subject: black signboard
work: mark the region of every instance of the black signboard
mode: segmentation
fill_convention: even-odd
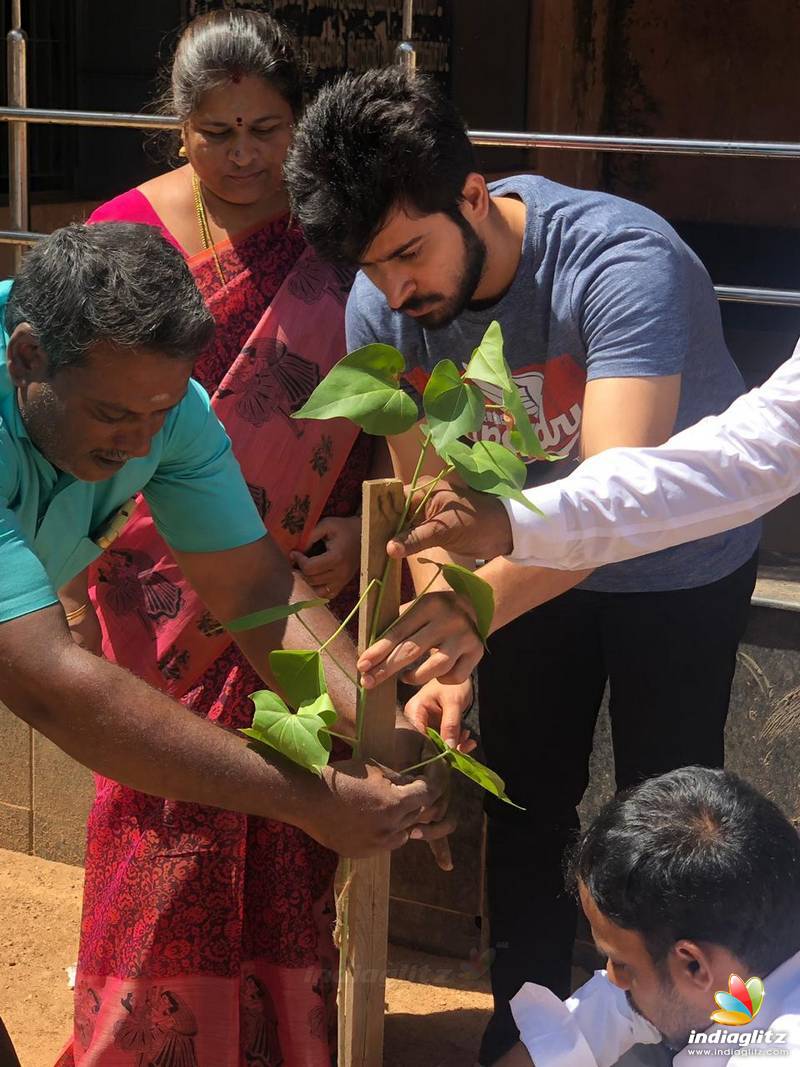
[[[357,72],[394,63],[396,46],[402,38],[402,0],[241,0],[187,0],[189,18],[213,9],[238,7],[266,11],[291,27],[303,44],[314,72],[314,89],[347,70]],[[444,88],[449,88],[451,39],[450,0],[414,0],[413,35],[418,68],[435,75]]]

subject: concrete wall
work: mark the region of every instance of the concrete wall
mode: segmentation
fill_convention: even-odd
[[[92,775],[41,735],[34,731],[0,704],[0,847],[27,853],[69,864],[83,863],[85,822],[93,792]]]

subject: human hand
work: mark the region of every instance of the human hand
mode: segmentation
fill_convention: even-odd
[[[322,778],[325,794],[312,810],[303,828],[319,842],[343,856],[358,858],[370,856],[385,850],[394,850],[404,845],[426,811],[437,811],[443,795],[443,786],[424,776],[412,778],[354,759],[329,764],[322,769]]]
[[[415,729],[405,716],[398,715],[395,737],[395,757],[393,763],[400,773],[404,768],[418,768],[417,772],[427,779],[434,793],[441,796],[438,803],[420,812],[418,825],[411,831],[410,839],[427,841],[437,865],[443,870],[450,871],[453,867],[448,835],[456,828],[457,820],[450,808],[451,798],[451,768],[430,740]]]
[[[385,636],[379,639],[360,656],[356,665],[362,676],[362,685],[369,690],[402,670],[402,680],[419,686],[435,678],[449,684],[465,682],[483,655],[484,646],[476,630],[471,606],[454,592],[428,592],[398,618]],[[427,657],[418,667],[412,665],[427,653]]]
[[[387,554],[392,558],[403,558],[434,547],[441,547],[452,553],[485,560],[510,553],[513,549],[511,524],[505,507],[497,497],[474,491],[462,485],[453,485],[443,480],[437,485],[419,513],[414,517],[412,526],[387,543]],[[421,480],[412,500],[409,514],[413,515],[425,495],[426,485]]]
[[[464,753],[469,753],[477,747],[477,742],[470,737],[470,733],[462,724],[463,715],[470,708],[473,697],[473,688],[471,679],[461,684],[443,684],[438,679],[434,679],[421,688],[405,705],[404,715],[423,735],[429,725],[437,730],[448,745]]]
[[[326,517],[320,520],[309,536],[308,544],[312,545],[319,541],[325,541],[325,550],[318,555],[309,556],[297,551],[289,552],[290,561],[300,570],[309,586],[319,595],[329,599],[336,597],[357,571],[360,561],[360,542],[361,518],[356,516],[347,518]]]

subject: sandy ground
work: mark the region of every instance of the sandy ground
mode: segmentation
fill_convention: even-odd
[[[76,958],[83,870],[0,849],[0,1011],[17,1049],[23,1067],[51,1067],[71,1028],[72,996],[66,982],[66,969]],[[387,988],[387,1005],[385,1067],[473,1067],[481,1032],[489,1015],[490,999],[485,977],[478,977],[468,963],[392,947]]]

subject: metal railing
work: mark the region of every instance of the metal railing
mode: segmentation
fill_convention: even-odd
[[[26,37],[21,24],[21,0],[12,0],[12,27],[7,36],[8,106],[0,108],[0,121],[8,123],[9,132],[9,204],[10,230],[0,230],[0,243],[15,247],[15,270],[19,263],[23,247],[31,245],[45,235],[29,230],[27,126],[31,124],[53,124],[141,129],[170,129],[181,125],[175,116],[31,108],[26,107]],[[800,159],[800,144],[787,142],[758,142],[592,135],[580,135],[472,130],[469,135],[475,145],[484,146],[679,155],[780,159]],[[800,291],[744,286],[715,285],[719,300],[787,307],[800,307]],[[403,0],[402,21],[402,40],[396,51],[396,61],[413,71],[416,66],[416,54],[412,39],[413,0]]]
[[[800,144],[788,142],[750,142],[622,136],[588,135],[567,135],[542,133],[481,131],[476,130],[469,133],[473,143],[480,146],[491,146],[578,150],[591,151],[704,156],[731,156],[753,158],[769,158],[800,159]]]

